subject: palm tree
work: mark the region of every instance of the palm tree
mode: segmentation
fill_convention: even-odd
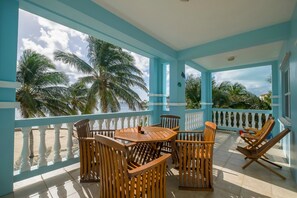
[[[79,71],[87,75],[80,78],[79,82],[83,83],[89,86],[89,90],[87,96],[87,105],[84,112],[94,111],[98,102],[100,106],[101,112],[115,112],[120,110],[120,100],[125,101],[128,105],[129,109],[136,110],[136,106],[141,109],[142,103],[139,96],[132,88],[137,87],[147,92],[146,84],[142,78],[142,73],[138,68],[134,66],[134,60],[132,56],[118,47],[90,36],[87,38],[88,44],[88,55],[89,63],[86,62],[75,55],[75,54],[58,51],[54,52],[55,59],[74,66]]]
[[[200,108],[201,96],[201,81],[200,77],[194,77],[193,75],[189,75],[191,76],[188,76],[185,83],[186,85],[185,89],[187,106],[185,107],[188,109],[196,109]]]
[[[20,58],[18,62],[17,75],[17,81],[21,83],[21,88],[17,90],[16,95],[16,99],[20,104],[20,110],[23,118],[41,117],[48,115],[56,115],[67,114],[67,106],[61,100],[63,96],[67,91],[66,87],[62,86],[67,84],[68,80],[67,76],[63,73],[55,71],[55,66],[49,58],[34,51],[30,50],[25,50]],[[34,157],[33,148],[33,135],[31,130],[30,137],[30,158]]]
[[[87,97],[88,89],[83,83],[77,82],[68,87],[68,94],[65,98],[65,103],[67,103],[69,107],[69,115],[77,115],[80,113],[85,114],[92,113],[84,111],[86,110],[85,108],[87,104]]]

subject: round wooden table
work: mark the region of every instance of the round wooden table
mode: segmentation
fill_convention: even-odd
[[[175,146],[175,141],[177,134],[178,133],[168,128],[158,127],[146,126],[148,127],[142,127],[141,130],[145,133],[138,133],[138,128],[126,128],[118,130],[115,131],[115,134],[114,138],[117,139],[124,140],[136,143],[138,147],[134,147],[139,151],[134,152],[139,154],[136,155],[140,156],[141,161],[149,162],[151,160],[155,159],[160,156],[163,143],[166,142],[170,140],[170,142],[172,150],[172,156],[173,160],[176,159]],[[134,161],[137,157],[133,157]]]
[[[162,142],[170,140],[175,139],[175,138],[177,134],[176,132],[168,128],[158,127],[152,127],[148,126],[146,127],[142,127],[141,130],[144,131],[144,134],[138,133],[138,131],[137,127],[135,128],[128,128],[117,130],[115,132],[115,138],[118,139],[127,140],[129,141],[138,143],[139,142]]]

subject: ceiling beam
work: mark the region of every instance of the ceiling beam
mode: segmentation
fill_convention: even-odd
[[[139,29],[117,16],[106,10],[102,7],[90,0],[67,0],[69,1],[61,0],[20,0],[20,8],[28,11],[74,29],[93,36],[118,46],[149,57],[160,57],[169,60],[176,59],[177,55],[176,51]]]
[[[212,72],[219,72],[233,70],[243,69],[256,67],[267,66],[275,64],[276,61],[277,63],[277,60],[271,60],[273,61],[268,61],[256,63],[251,64],[241,65],[229,67],[222,68],[218,69],[210,70]]]
[[[190,60],[207,56],[209,56],[226,52],[231,51],[237,50],[254,46],[261,45],[269,43],[288,39],[290,30],[290,22],[285,22],[279,24],[248,32],[225,38],[194,47],[179,51],[177,56],[179,60]]]
[[[204,72],[208,70],[199,64],[192,61],[186,61],[186,65],[187,65],[201,72]]]

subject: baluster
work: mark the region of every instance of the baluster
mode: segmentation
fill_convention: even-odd
[[[141,120],[139,115],[138,117],[137,115],[137,125],[139,125]]]
[[[89,122],[90,130],[94,130],[94,128],[95,120],[90,120]]]
[[[60,129],[62,125],[63,124],[55,124],[54,127],[55,134],[54,147],[54,163],[59,162],[62,160],[60,153],[61,146],[60,141]]]
[[[255,128],[255,113],[251,113],[252,115],[252,127]]]
[[[147,123],[146,121],[146,126],[152,125],[150,123],[151,116],[150,115],[146,115]]]
[[[131,117],[126,117],[127,125],[128,129],[129,128],[131,127],[130,122]]]
[[[245,116],[246,114],[245,121],[245,127],[249,127],[249,122],[248,117],[249,119],[249,113],[247,111],[246,113]]]
[[[30,170],[29,153],[29,134],[32,128],[30,127],[25,127],[27,128],[22,128],[23,139],[23,143],[21,155],[21,159],[20,172],[24,172]]]
[[[258,113],[258,128],[261,129],[262,127],[262,115],[264,114]]]
[[[117,130],[118,128],[118,122],[119,118],[114,118],[114,129]]]
[[[223,111],[223,126],[226,127],[226,113],[227,112]]]
[[[105,120],[99,119],[101,120],[97,120],[98,124],[98,129],[101,130],[102,130],[103,121]]]
[[[213,111],[213,122],[216,123],[216,111]]]
[[[47,134],[45,134],[47,127],[48,126],[39,126],[40,138],[39,150],[39,154],[38,167],[41,167],[47,165],[47,162],[45,154],[46,154],[46,148],[45,135]]]
[[[221,111],[218,111],[218,126],[221,126]]]
[[[111,124],[112,119],[106,119],[105,121],[106,125],[106,129],[110,130],[108,129],[110,129],[110,124],[111,126],[110,122]]]
[[[125,117],[122,117],[120,118],[121,122],[121,127],[122,129],[125,128],[124,125],[125,121]]]
[[[231,116],[232,116],[232,112],[228,112],[228,127],[232,127]]]
[[[136,117],[134,116],[131,117],[132,121],[132,127],[136,127],[137,126],[136,123]]]
[[[243,128],[242,121],[242,112],[239,112],[239,128]]]
[[[73,145],[72,135],[73,133],[73,123],[67,123],[68,134],[67,141],[67,154],[66,159],[72,159],[74,156],[72,149]]]

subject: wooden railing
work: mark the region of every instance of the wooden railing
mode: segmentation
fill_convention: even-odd
[[[203,116],[204,112],[203,110],[199,109],[192,109],[190,110],[186,110],[185,115],[185,130],[191,130],[198,129],[204,126]]]
[[[236,130],[241,129],[245,127],[261,128],[272,112],[271,110],[259,110],[227,109],[219,109],[213,108],[212,113],[213,113],[212,118],[214,123],[216,123],[219,128],[224,129]]]
[[[20,158],[15,159],[15,165],[14,180],[17,181],[59,168],[78,162],[78,145],[73,124],[79,120],[84,119],[90,119],[91,128],[96,129],[116,129],[137,126],[140,122],[144,125],[150,125],[152,112],[150,111],[141,111],[137,112],[119,113],[96,114],[77,116],[65,116],[45,118],[16,120],[15,123],[16,128],[15,137],[15,156]],[[35,144],[36,144],[38,152],[37,156],[32,159],[29,158],[29,135],[31,131],[33,131]]]

